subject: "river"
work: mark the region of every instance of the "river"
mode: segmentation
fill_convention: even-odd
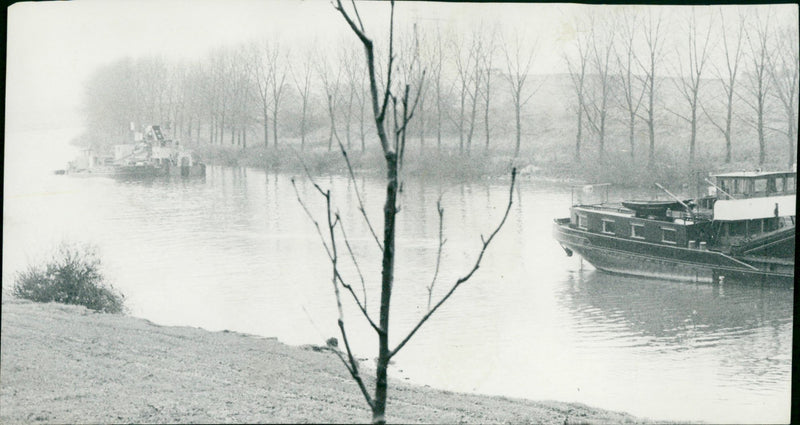
[[[575,401],[655,419],[744,423],[789,422],[792,351],[793,288],[779,285],[693,284],[616,276],[598,272],[576,256],[568,258],[551,236],[552,218],[567,215],[571,198],[570,187],[547,182],[521,180],[506,224],[487,251],[479,270],[399,353],[390,373],[397,378],[444,389],[524,398]],[[63,168],[65,149],[48,149],[50,139],[61,135],[37,133],[7,139],[3,231],[3,287],[8,291],[15,273],[62,241],[85,242],[97,245],[108,279],[125,294],[130,314],[164,325],[181,325],[275,337],[289,344],[320,344],[339,333],[330,264],[316,229],[300,205],[289,175],[248,168],[209,166],[206,180],[132,181],[52,175],[52,168]],[[391,339],[397,343],[427,310],[428,292],[436,264],[439,221],[436,204],[440,196],[444,212],[444,247],[433,302],[458,278],[469,271],[481,247],[481,235],[488,236],[501,217],[508,198],[508,180],[467,183],[427,183],[411,177],[406,180],[400,200]],[[315,182],[331,191],[334,208],[339,213],[365,282],[364,289],[340,237],[339,253],[344,273],[359,294],[366,290],[368,308],[376,318],[381,256],[357,206],[356,187],[345,176],[320,176]],[[378,342],[348,297],[344,297],[346,322],[356,353],[371,365]],[[378,179],[358,177],[357,185],[374,226],[381,227],[383,186]],[[296,176],[298,195],[322,226],[325,219],[324,200],[303,174]]]

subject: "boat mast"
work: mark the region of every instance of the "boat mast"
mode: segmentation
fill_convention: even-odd
[[[658,183],[655,183],[656,186],[661,189],[674,199],[684,207],[689,214],[693,221],[695,218],[693,212],[692,212],[690,207],[682,201],[676,196],[670,192]]]

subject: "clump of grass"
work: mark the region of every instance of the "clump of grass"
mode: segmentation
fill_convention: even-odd
[[[101,269],[101,262],[94,246],[62,243],[44,264],[29,265],[27,269],[17,274],[12,292],[14,296],[36,302],[54,302],[84,306],[95,311],[110,313],[124,313],[124,295],[105,282]]]

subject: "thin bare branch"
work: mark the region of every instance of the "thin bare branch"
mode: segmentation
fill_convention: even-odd
[[[292,178],[291,182],[295,191],[298,201],[305,212],[316,228],[329,259],[333,258],[331,251],[328,246],[321,231],[321,227],[317,221],[310,212],[303,201],[298,192],[294,178]],[[319,186],[314,185],[319,189]]]
[[[375,405],[358,371],[358,363],[352,354],[343,321],[339,319],[338,323],[346,349],[350,366],[346,363],[339,350],[331,350],[338,355],[344,364],[353,378],[357,383],[366,401],[370,408],[374,408]]]
[[[686,122],[691,122],[691,119],[677,112],[676,112],[669,108],[665,107],[665,110],[678,117],[682,119],[688,121]]]
[[[379,249],[383,252],[383,247],[367,215],[363,201],[361,197],[351,164],[349,160],[349,157],[341,141],[337,135],[337,141],[341,152],[346,162],[350,178],[355,188],[356,197],[359,204],[359,209]]]
[[[440,195],[437,201],[437,209],[439,217],[439,241],[438,245],[436,262],[435,271],[431,282],[427,289],[428,289],[428,311],[432,310],[431,309],[432,296],[435,283],[439,273],[442,250],[444,245],[446,241],[443,237],[443,214],[444,210],[441,205],[442,194]]]
[[[425,314],[411,331],[407,335],[389,354],[390,359],[399,352],[403,347],[420,328],[450,297],[460,285],[469,280],[478,269],[487,248],[504,224],[509,214],[513,201],[514,188],[516,177],[516,167],[513,167],[511,175],[511,182],[509,192],[509,200],[504,214],[500,222],[487,239],[485,239],[481,236],[483,246],[471,270],[465,275],[457,280],[443,298],[438,301],[436,305]]]
[[[347,23],[360,40],[366,45],[372,46],[372,42],[366,35],[363,28],[363,25],[361,25],[360,29],[345,10],[340,0],[336,0],[333,6],[335,10],[339,11]],[[352,4],[355,9],[356,15],[360,21],[355,3]]]
[[[365,28],[362,21],[354,0],[351,0],[351,3],[358,22],[362,32],[366,33]]]

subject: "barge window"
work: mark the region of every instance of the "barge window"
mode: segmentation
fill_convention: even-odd
[[[632,238],[643,239],[645,238],[644,233],[644,225],[642,224],[631,224],[631,236]]]
[[[577,226],[580,228],[585,230],[588,229],[588,223],[587,216],[583,214],[578,214],[577,217]]]
[[[615,232],[614,220],[607,219],[603,219],[602,222],[602,232],[608,234],[614,234]]]
[[[662,242],[670,243],[672,244],[676,244],[677,242],[677,232],[675,229],[669,228],[665,228],[661,227],[662,233]]]
[[[794,176],[788,176],[787,179],[787,189],[786,187],[787,192],[795,192],[796,188],[796,180]]]
[[[775,191],[778,192],[785,192],[784,181],[783,177],[776,177],[774,181],[775,187]]]
[[[754,181],[754,192],[766,192],[767,184],[767,180],[765,179],[757,179],[755,180]]]

